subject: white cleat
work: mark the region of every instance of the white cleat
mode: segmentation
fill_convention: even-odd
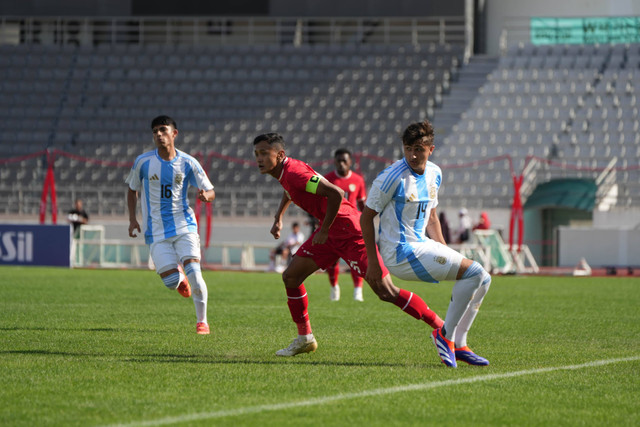
[[[331,287],[330,298],[331,301],[339,301],[340,299],[340,289],[339,285],[337,285]]]
[[[362,287],[355,287],[354,290],[353,297],[355,301],[363,302],[363,292]]]
[[[279,350],[276,353],[277,356],[291,357],[292,356],[303,353],[315,352],[318,346],[316,341],[313,336],[309,342],[303,337],[299,336],[293,340],[293,341],[287,348]]]

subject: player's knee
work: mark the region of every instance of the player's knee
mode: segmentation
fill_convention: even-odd
[[[492,279],[491,275],[485,270],[483,268],[482,272],[481,285],[484,286],[488,289],[491,283]]]
[[[290,268],[286,268],[282,274],[282,278],[283,282],[287,288],[296,288],[300,286],[303,282],[303,280],[299,276],[292,273]]]
[[[296,286],[295,281],[296,283],[296,278],[290,271],[288,267],[287,269],[285,269],[281,276],[284,283],[286,287],[294,287]]]
[[[177,271],[161,278],[163,282],[166,287],[172,290],[174,290],[178,287],[180,280],[180,275],[178,271],[176,270]]]
[[[478,282],[478,286],[489,286],[491,282],[491,276],[478,262],[474,261],[467,269],[463,274],[462,279],[472,278],[476,278]]]
[[[201,274],[201,267],[199,262],[190,262],[185,264],[184,268],[185,274],[189,275],[190,274]]]

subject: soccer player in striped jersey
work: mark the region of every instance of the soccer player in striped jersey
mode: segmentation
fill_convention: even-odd
[[[365,208],[361,216],[361,226],[369,257],[369,263],[365,278],[370,284],[382,282],[386,269],[401,279],[434,283],[444,280],[456,280],[452,290],[452,296],[443,326],[433,331],[432,338],[442,362],[449,367],[457,367],[456,359],[474,365],[489,365],[488,361],[472,352],[467,345],[467,335],[491,282],[491,277],[480,264],[465,257],[447,246],[442,234],[436,208],[438,204],[438,191],[442,181],[441,168],[428,160],[434,149],[434,133],[432,125],[426,120],[408,126],[402,136],[404,157],[382,171],[374,181],[370,189]],[[378,248],[385,265],[378,263],[374,224],[374,217],[380,215]]]
[[[288,299],[288,305],[292,318],[298,329],[298,335],[289,346],[276,352],[277,356],[292,356],[317,350],[317,342],[312,332],[308,312],[308,300],[304,280],[319,269],[325,269],[341,258],[362,277],[367,270],[367,253],[359,222],[360,213],[354,205],[343,197],[343,191],[323,177],[302,161],[287,157],[284,139],[277,132],[256,136],[253,142],[255,156],[260,173],[271,175],[279,181],[284,190],[270,233],[277,239],[282,229],[284,212],[292,202],[320,221],[319,226],[298,250],[282,275]],[[412,316],[427,323],[434,328],[440,328],[443,322],[419,296],[395,286],[381,260],[377,259],[376,265],[382,270],[382,280],[372,285],[373,291],[384,301],[393,303]],[[379,257],[374,247],[371,256]]]
[[[349,201],[357,207],[360,212],[364,209],[366,198],[366,189],[363,177],[351,170],[352,162],[352,154],[347,148],[338,148],[334,154],[334,158],[335,170],[328,173],[325,177],[328,181],[336,185],[344,191],[344,198]],[[330,299],[337,302],[340,298],[340,287],[338,281],[340,266],[339,260],[334,265],[327,268],[331,288]],[[354,286],[353,298],[357,301],[363,301],[363,294],[362,290],[363,280],[354,270],[350,270]]]
[[[176,122],[168,116],[159,116],[152,120],[151,127],[156,148],[137,157],[126,181],[129,187],[127,198],[129,217],[129,236],[135,238],[142,231],[136,217],[137,200],[141,199],[142,222],[144,230],[145,243],[150,244],[150,254],[157,272],[167,288],[178,291],[183,297],[189,297],[192,293],[189,282],[193,288],[193,299],[197,318],[196,333],[203,335],[209,334],[209,326],[207,320],[207,305],[208,293],[206,284],[202,276],[200,264],[201,254],[200,242],[194,213],[188,202],[188,187],[194,186],[198,188],[197,197],[204,202],[212,202],[215,197],[214,188],[200,164],[195,158],[175,148],[175,140],[178,134]],[[188,280],[182,276],[180,262],[183,266]]]

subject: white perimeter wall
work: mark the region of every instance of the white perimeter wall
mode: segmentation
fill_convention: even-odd
[[[583,256],[591,267],[616,266],[640,266],[640,229],[607,229],[559,227],[558,262],[559,267],[572,267],[577,265]]]

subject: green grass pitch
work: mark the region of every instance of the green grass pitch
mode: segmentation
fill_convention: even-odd
[[[461,366],[454,370],[441,365],[429,336],[430,328],[377,298],[366,287],[364,304],[351,300],[351,276],[341,275],[342,301],[330,302],[327,275],[318,273],[307,280],[312,327],[320,345],[316,353],[281,359],[273,354],[296,337],[279,274],[204,271],[209,290],[210,336],[196,336],[194,303],[166,289],[153,271],[114,271],[0,267],[0,426],[101,426],[105,425],[250,426],[316,426],[465,425],[484,426],[509,425],[547,426],[554,425],[640,425],[640,280],[636,278],[601,278],[496,276],[470,335],[469,346],[492,362],[488,368]],[[444,318],[453,284],[421,284],[395,280],[398,285],[417,293]]]

